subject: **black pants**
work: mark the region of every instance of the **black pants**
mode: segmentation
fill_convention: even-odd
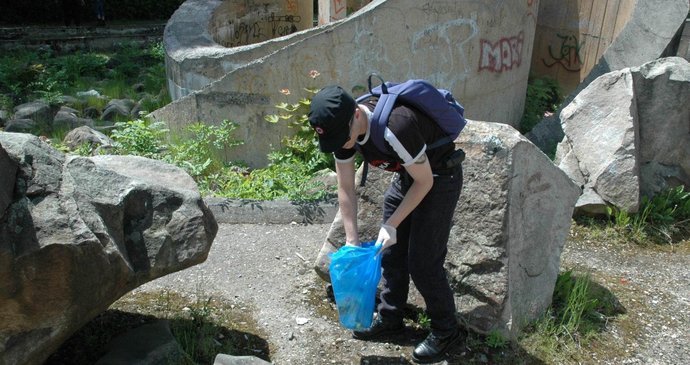
[[[452,217],[458,201],[463,182],[462,167],[458,165],[455,169],[434,176],[434,183],[431,190],[414,210],[400,225],[397,230],[397,244],[393,245],[383,254],[382,261],[384,285],[378,310],[383,321],[402,321],[403,315],[402,310],[407,301],[410,277],[425,300],[428,316],[431,321],[432,332],[436,335],[442,336],[453,332],[457,327],[454,297],[445,273],[444,264],[447,253],[447,244],[452,223]],[[401,173],[393,182],[384,195],[383,217],[385,222],[393,213],[412,184],[412,180],[407,173]]]

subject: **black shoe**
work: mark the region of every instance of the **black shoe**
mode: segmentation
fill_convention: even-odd
[[[377,317],[371,327],[367,329],[359,331],[353,331],[353,338],[363,340],[369,340],[402,333],[404,329],[404,326],[402,322],[386,322]]]
[[[417,346],[413,352],[412,357],[413,360],[418,363],[434,363],[443,360],[446,356],[449,350],[461,340],[461,330],[458,328],[453,334],[442,337],[436,336],[432,333],[422,342]]]

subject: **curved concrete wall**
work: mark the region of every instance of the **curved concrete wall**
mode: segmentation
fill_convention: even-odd
[[[539,5],[534,2],[521,0],[469,0],[422,2],[411,0],[377,0],[344,20],[252,46],[235,53],[246,64],[224,60],[212,68],[216,72],[227,72],[223,77],[200,90],[190,94],[151,114],[154,119],[166,121],[172,129],[197,120],[214,124],[226,118],[242,124],[236,136],[246,143],[226,158],[244,160],[252,166],[263,166],[266,162],[266,152],[279,145],[281,137],[290,132],[283,126],[271,125],[264,121],[265,115],[278,112],[273,106],[284,101],[293,102],[303,95],[300,90],[336,83],[354,91],[365,86],[367,75],[375,71],[389,80],[423,78],[452,91],[464,106],[468,118],[518,125],[522,113]],[[211,54],[224,50],[207,34],[197,33],[204,27],[203,20],[194,22],[190,14],[177,14],[190,9],[184,5],[172,18],[166,30],[178,34],[175,42],[183,41],[188,45],[174,44],[169,59],[179,59],[195,45],[199,53]],[[181,79],[180,68],[169,65],[169,77]],[[318,70],[322,75],[315,80],[309,77],[310,70]],[[293,93],[287,97],[279,92],[286,87]],[[166,35],[166,49],[172,41]],[[185,5],[202,1],[187,1]]]
[[[317,29],[311,27],[307,30],[257,43],[248,42],[256,38],[248,36],[243,37],[247,44],[235,47],[226,47],[220,43],[233,44],[232,38],[243,34],[247,27],[255,29],[253,23],[249,24],[238,14],[237,31],[230,32],[228,26],[229,22],[223,22],[221,18],[229,16],[231,10],[227,6],[228,1],[216,0],[187,0],[175,12],[166,25],[163,39],[166,52],[166,66],[169,92],[173,101],[199,90],[233,70],[279,49],[308,35]],[[258,34],[272,33],[272,29],[258,30]],[[298,30],[306,26],[302,23],[298,23]],[[313,9],[309,9],[308,14],[312,14]],[[304,15],[305,18],[312,15]]]

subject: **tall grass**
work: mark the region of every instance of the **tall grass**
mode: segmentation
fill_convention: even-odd
[[[609,318],[624,311],[618,304],[614,296],[606,290],[595,285],[588,273],[582,273],[576,274],[571,271],[565,271],[558,275],[554,291],[552,306],[544,316],[527,329],[525,337],[520,342],[543,359],[550,359],[555,363],[568,362],[579,357],[578,353],[600,334],[605,329]]]
[[[611,224],[627,235],[632,240],[639,243],[651,242],[672,244],[687,238],[690,233],[690,192],[686,191],[683,185],[659,192],[651,198],[643,197],[639,211],[635,213],[630,213],[610,206],[607,211]]]

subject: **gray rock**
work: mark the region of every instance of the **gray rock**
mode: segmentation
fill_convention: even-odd
[[[559,268],[560,256],[570,226],[574,205],[580,193],[578,187],[535,146],[513,128],[503,124],[471,121],[455,143],[466,151],[463,191],[456,211],[448,245],[446,269],[456,293],[456,306],[459,313],[473,329],[483,333],[496,329],[508,336],[516,336],[525,324],[541,315],[549,305]],[[358,188],[359,203],[358,222],[361,237],[375,237],[380,224],[382,195],[392,176],[377,169],[370,169],[365,188]],[[344,244],[344,232],[341,217],[337,215],[326,240],[315,262],[315,270],[322,278],[328,279],[328,254]]]
[[[84,118],[80,118],[77,110],[63,106],[56,114],[53,120],[52,125],[52,129],[57,130],[61,130],[65,131],[70,130],[82,126],[93,126],[93,121],[89,119]]]
[[[0,216],[4,216],[4,212],[11,202],[13,197],[14,186],[15,177],[16,179],[17,166],[16,162],[12,160],[0,144],[0,170],[6,178],[0,179]]]
[[[653,61],[638,67],[612,72],[599,77],[580,93],[561,113],[560,117],[566,136],[558,146],[556,162],[562,170],[586,192],[577,204],[577,213],[590,213],[599,214],[606,211],[607,204],[628,212],[637,212],[643,196],[651,197],[662,190],[681,185],[690,186],[690,136],[687,132],[690,124],[690,109],[686,106],[690,98],[690,63],[678,56]]]
[[[63,144],[73,149],[85,143],[89,143],[96,146],[101,146],[107,148],[114,146],[114,141],[104,134],[88,126],[81,126],[70,131],[63,140]]]
[[[100,93],[97,91],[93,89],[91,89],[91,90],[79,92],[76,93],[76,96],[82,98],[96,97],[95,98],[101,97]]]
[[[554,162],[570,177],[585,189],[593,189],[602,199],[630,212],[637,212],[640,202],[638,168],[635,157],[637,153],[636,134],[638,120],[635,114],[630,113],[636,108],[632,77],[628,69],[609,73],[597,79],[579,94],[561,113],[560,117],[566,136],[557,148],[570,150],[566,153],[561,151],[557,152],[558,159]],[[570,161],[562,164],[560,158]]]
[[[101,116],[101,112],[98,108],[91,106],[90,107],[86,107],[83,112],[83,115],[88,118],[95,119],[100,117]]]
[[[682,184],[690,189],[690,108],[690,63],[681,57],[671,57],[650,62],[632,70],[637,102],[637,113],[639,121],[639,158],[642,194],[649,197],[662,190]]]
[[[271,363],[256,357],[252,356],[234,356],[223,354],[218,354],[214,360],[213,365],[266,365]]]
[[[127,117],[131,116],[131,112],[136,104],[133,100],[127,99],[113,99],[108,103],[104,109],[101,117],[103,120],[112,121],[118,116],[122,116]]]
[[[49,130],[49,126],[40,124],[31,119],[12,119],[5,124],[4,131],[8,132],[19,133],[37,133],[44,132]]]
[[[0,311],[3,315],[3,324],[0,328],[0,348],[7,363],[40,363],[76,330],[107,308],[120,297],[143,283],[204,261],[217,231],[217,223],[203,202],[195,183],[183,170],[161,162],[133,156],[66,157],[33,135],[0,132],[0,144],[17,166],[16,177],[8,183],[11,175],[0,174],[0,186],[14,185],[14,192],[9,207],[0,213],[0,286],[5,294],[0,297]]]
[[[567,96],[562,104],[562,108],[568,106],[577,95],[599,77],[607,73],[641,65],[667,55],[666,52],[672,44],[679,30],[683,28],[690,4],[684,0],[641,0],[635,2],[634,13],[617,36],[608,47],[605,52],[590,72],[574,91]],[[546,118],[536,125],[530,138],[541,148],[548,148],[563,139],[563,131],[559,131],[558,127],[562,124],[559,119],[555,125],[550,118]],[[560,115],[561,109],[555,114]]]
[[[58,110],[58,108],[50,105],[42,101],[34,101],[28,103],[22,104],[16,107],[15,108],[13,119],[17,120],[24,119],[31,119],[36,123],[36,127],[42,132],[49,131],[54,117]]]

